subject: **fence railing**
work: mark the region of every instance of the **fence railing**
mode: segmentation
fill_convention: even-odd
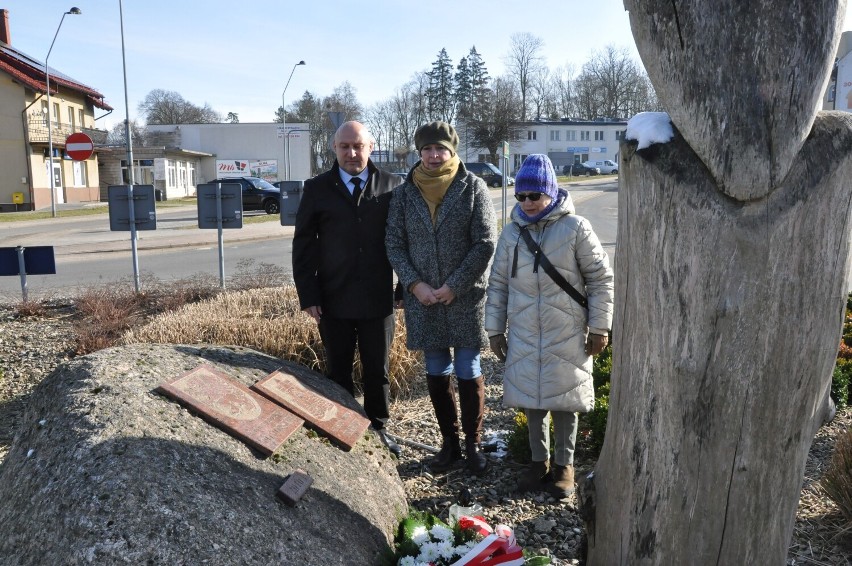
[[[94,128],[84,128],[66,123],[56,122],[52,122],[52,140],[54,144],[62,145],[70,134],[77,132],[82,132],[87,134],[93,141],[94,145],[105,144],[107,139],[108,131]],[[30,143],[49,143],[49,131],[47,120],[40,116],[36,116],[28,119],[27,130]]]

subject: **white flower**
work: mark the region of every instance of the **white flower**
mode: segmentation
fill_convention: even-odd
[[[433,538],[439,541],[444,541],[451,540],[454,536],[453,531],[441,525],[434,525],[430,531]]]
[[[456,549],[452,541],[448,540],[437,542],[437,547],[439,552],[442,557],[448,560],[452,558],[456,555]]]
[[[419,546],[426,542],[430,540],[429,534],[425,526],[416,526],[413,531],[411,537],[412,541]]]
[[[400,559],[398,563],[398,566],[415,566],[418,564],[415,559],[414,557],[409,556],[405,556]]]
[[[417,558],[418,561],[425,562],[433,562],[439,558],[440,558],[440,553],[438,547],[436,543],[429,542],[420,546],[420,553]]]

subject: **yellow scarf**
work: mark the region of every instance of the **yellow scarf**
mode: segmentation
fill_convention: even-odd
[[[460,162],[459,155],[455,154],[436,170],[426,170],[422,163],[413,170],[413,180],[427,204],[429,208],[431,218],[434,226],[436,221],[439,208],[450,185],[455,178],[459,168]]]

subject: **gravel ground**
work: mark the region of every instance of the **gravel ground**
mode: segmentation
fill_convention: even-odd
[[[438,447],[440,440],[433,413],[422,383],[415,385],[405,396],[394,403],[389,431],[405,441],[405,450],[398,466],[412,508],[429,511],[446,519],[450,506],[469,496],[483,507],[483,514],[492,524],[499,522],[512,526],[521,545],[553,557],[555,565],[578,564],[584,532],[573,497],[559,502],[544,494],[516,494],[512,489],[521,467],[500,451],[498,442],[512,426],[514,412],[501,407],[501,366],[490,354],[483,358],[488,404],[485,420],[490,464],[489,471],[480,477],[467,474],[462,467],[445,474],[432,475],[425,464],[432,456],[432,451],[416,446]],[[60,299],[48,303],[46,316],[19,318],[11,307],[0,305],[0,463],[4,458],[29,391],[56,366],[74,356],[72,320],[73,309],[69,302]],[[820,430],[809,454],[804,485],[787,563],[791,565],[815,565],[852,566],[852,527],[844,525],[838,509],[819,489],[818,480],[829,464],[834,442],[838,435],[852,427],[852,411],[847,409],[838,414],[834,421]],[[594,461],[582,457],[581,443],[576,463],[577,476],[593,467]]]

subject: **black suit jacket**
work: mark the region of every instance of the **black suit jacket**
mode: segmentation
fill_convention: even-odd
[[[376,318],[390,315],[393,311],[393,273],[385,249],[385,232],[391,191],[403,181],[400,177],[378,170],[372,162],[368,162],[369,177],[357,205],[340,177],[338,164],[336,160],[330,170],[306,181],[296,217],[292,256],[293,276],[302,309],[316,305],[321,306],[324,316],[353,319]]]

